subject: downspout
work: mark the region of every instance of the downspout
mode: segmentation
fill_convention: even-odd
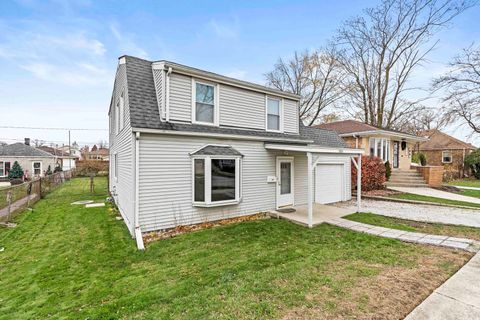
[[[166,122],[169,122],[170,120],[170,75],[172,72],[172,68],[170,67],[169,66],[166,75],[166,88],[165,100],[166,105],[165,109],[166,113]]]
[[[139,219],[139,146],[140,132],[135,132],[135,207],[134,211],[135,237],[138,250],[145,250]]]

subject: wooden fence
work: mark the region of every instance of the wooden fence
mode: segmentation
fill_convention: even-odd
[[[75,170],[71,170],[67,171],[59,172],[50,175],[25,182],[21,184],[3,188],[0,187],[0,221],[9,221],[11,218],[14,212],[25,209],[40,199],[46,194],[54,190],[61,185],[75,176]]]

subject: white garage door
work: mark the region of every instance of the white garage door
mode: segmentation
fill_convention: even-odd
[[[344,185],[343,186],[344,176],[344,164],[319,164],[316,169],[315,184],[315,202],[322,204],[326,204],[336,202],[343,201]]]

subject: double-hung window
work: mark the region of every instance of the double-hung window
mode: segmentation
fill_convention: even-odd
[[[0,177],[2,177],[6,176],[5,168],[5,164],[4,162],[0,162]]]
[[[218,86],[216,85],[200,82],[193,80],[193,99],[192,114],[193,122],[196,123],[214,125],[218,125],[218,109],[217,104]]]
[[[266,103],[266,127],[267,131],[273,131],[282,132],[282,104],[280,99],[272,98],[267,96]]]
[[[193,167],[193,204],[199,206],[212,206],[236,203],[239,202],[241,192],[240,187],[241,159],[241,155],[192,155]]]
[[[442,163],[452,163],[452,155],[451,151],[442,151]]]
[[[33,175],[37,176],[40,175],[41,175],[42,171],[42,163],[40,162],[33,162],[32,167]]]

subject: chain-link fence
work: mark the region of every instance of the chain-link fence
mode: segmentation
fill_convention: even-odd
[[[68,170],[70,171],[59,172],[43,177],[34,179],[34,180],[25,182],[21,184],[3,188],[0,187],[0,221],[9,221],[14,213],[22,210],[30,206],[41,198],[46,194],[52,191],[75,176],[75,170]]]

